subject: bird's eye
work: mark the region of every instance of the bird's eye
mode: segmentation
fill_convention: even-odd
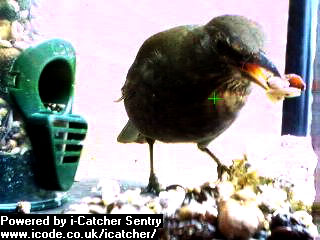
[[[219,40],[216,45],[216,47],[219,53],[225,53],[229,52],[231,48],[226,41]]]

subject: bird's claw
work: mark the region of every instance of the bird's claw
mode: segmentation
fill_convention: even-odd
[[[148,194],[159,195],[160,191],[160,185],[158,181],[158,179],[155,174],[150,174],[148,186],[146,188],[142,189],[142,193],[144,194]]]
[[[225,165],[221,164],[218,164],[217,168],[218,178],[218,179],[222,179],[222,177],[225,172],[229,174],[229,176],[231,171],[230,168]]]

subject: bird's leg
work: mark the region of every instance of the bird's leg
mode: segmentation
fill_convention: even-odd
[[[149,146],[150,160],[150,173],[148,186],[143,191],[143,193],[152,193],[158,195],[160,191],[160,185],[156,176],[154,172],[153,159],[153,145],[155,141],[155,140],[150,138],[146,138],[146,140]]]
[[[230,170],[226,165],[222,164],[220,160],[205,146],[200,146],[202,145],[198,144],[198,148],[202,151],[207,153],[217,164],[217,168],[218,178],[221,179],[224,172],[230,173]]]

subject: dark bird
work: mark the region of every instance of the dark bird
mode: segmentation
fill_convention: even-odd
[[[176,27],[153,35],[144,42],[128,72],[125,84],[122,89],[122,98],[129,118],[128,122],[118,137],[118,141],[122,143],[136,142],[141,143],[148,142],[150,152],[150,174],[148,191],[159,192],[159,185],[153,169],[153,145],[156,140],[168,143],[181,142],[192,142],[197,143],[198,148],[211,156],[217,162],[218,176],[221,177],[222,172],[228,169],[207,147],[210,142],[223,132],[234,122],[240,110],[244,105],[251,90],[251,82],[256,83],[266,90],[269,90],[268,79],[273,76],[281,76],[272,62],[267,59],[263,50],[264,40],[264,35],[258,24],[241,16],[224,15],[214,18],[205,25],[189,25]],[[222,99],[214,103],[208,99],[214,95]]]

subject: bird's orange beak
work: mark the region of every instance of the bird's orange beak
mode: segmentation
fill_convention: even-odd
[[[257,64],[251,63],[246,63],[243,68],[243,70],[249,74],[253,79],[254,82],[266,90],[270,90],[270,88],[268,84],[268,79],[271,77],[275,76],[276,74]],[[304,82],[300,76],[295,74],[286,74],[283,78],[289,82],[289,87],[291,87],[299,89],[303,91],[305,88],[305,84]]]
[[[253,79],[254,82],[266,90],[269,90],[269,87],[267,83],[268,78],[269,78],[275,75],[274,73],[259,65],[254,63],[247,63],[243,66],[243,70],[249,74]]]
[[[275,65],[268,59],[264,53],[264,52],[261,51],[251,59],[248,59],[248,61],[243,63],[243,65],[242,70],[246,72],[252,77],[253,82],[254,82],[266,90],[270,89],[267,82],[269,78],[274,76],[277,77],[281,77],[281,76]]]

